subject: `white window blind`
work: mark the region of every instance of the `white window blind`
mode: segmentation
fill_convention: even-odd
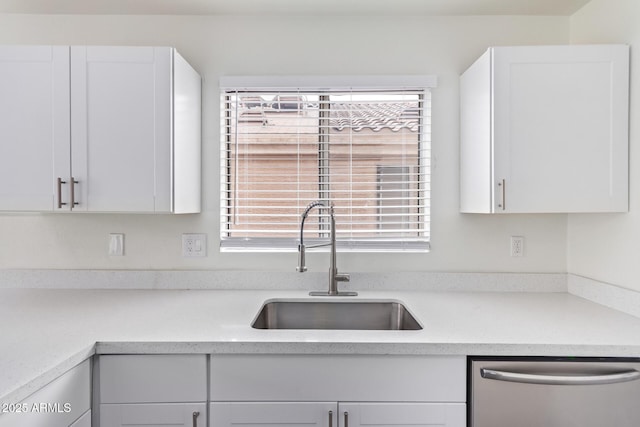
[[[338,248],[360,250],[427,250],[429,246],[430,204],[430,149],[431,99],[429,88],[321,89],[227,87],[221,90],[221,250],[295,250],[299,237],[300,215],[311,201],[319,200],[335,206]],[[315,210],[305,223],[305,242],[326,239],[328,232],[328,219],[324,210]]]

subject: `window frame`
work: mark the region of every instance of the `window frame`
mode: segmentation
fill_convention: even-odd
[[[437,78],[433,76],[272,76],[263,77],[250,76],[228,76],[220,79],[221,116],[220,129],[221,134],[220,177],[220,251],[225,252],[295,252],[299,238],[288,238],[254,237],[250,238],[234,237],[225,237],[225,225],[230,222],[224,219],[231,217],[233,206],[223,203],[223,193],[229,194],[233,191],[231,180],[225,179],[231,166],[231,157],[224,154],[229,152],[229,146],[232,142],[227,137],[232,118],[225,104],[225,94],[229,92],[253,92],[257,91],[276,92],[312,92],[375,91],[389,90],[398,91],[429,91],[437,86]],[[359,239],[338,239],[337,248],[341,251],[364,252],[426,252],[430,251],[431,227],[431,199],[430,194],[422,208],[426,210],[425,236],[418,238],[386,237]],[[420,182],[428,187],[420,190],[430,192],[431,170],[430,164],[427,172],[420,172],[427,175]],[[428,142],[424,140],[423,123],[420,123],[419,148],[426,144],[431,145],[430,130]],[[305,242],[310,245],[325,242],[324,238],[305,238]],[[322,189],[321,175],[320,170],[318,174],[320,188],[319,199],[321,199]],[[423,159],[421,154],[417,168],[422,168]],[[431,107],[431,97],[429,97],[429,110]],[[426,159],[430,162],[431,156]]]

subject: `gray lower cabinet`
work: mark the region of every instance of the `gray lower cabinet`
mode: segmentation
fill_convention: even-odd
[[[210,405],[211,427],[243,427],[249,425],[256,427],[265,427],[277,425],[282,426],[287,425],[313,427],[326,427],[330,425],[336,425],[336,402],[215,402]]]
[[[99,427],[149,426],[196,427],[206,427],[207,411],[207,364],[206,355],[104,355],[99,358],[97,366],[99,376],[96,399],[99,403]]]
[[[290,355],[212,355],[210,369],[210,427],[251,427],[294,426],[317,427],[402,426],[466,427],[466,358],[461,356]]]
[[[158,404],[117,404],[101,405],[100,424],[101,427],[156,426],[189,427],[205,427],[206,423],[206,403],[160,403]]]
[[[0,427],[91,427],[90,393],[91,375],[90,360],[86,360],[43,387],[18,404],[4,404],[0,416]]]
[[[239,402],[217,402],[210,405],[211,422],[210,427],[243,427],[247,425],[255,426],[294,425],[309,427],[334,427],[403,426],[464,427],[466,422],[466,405],[462,403],[417,403],[379,402],[372,403],[354,402]]]
[[[91,411],[87,411],[77,420],[72,424],[71,423],[70,427],[92,427],[91,421],[92,423],[91,415],[92,417],[92,415]]]
[[[462,356],[287,355],[267,354],[214,354],[207,365],[206,355],[101,355],[97,361],[98,383],[95,388],[94,427],[154,426],[215,427],[271,427],[275,426],[334,427],[424,426],[441,427],[466,427],[466,358]]]
[[[466,403],[445,403],[411,402],[367,403],[359,402],[357,403],[338,403],[339,426],[346,427],[360,427],[385,425],[390,426],[409,426],[456,427],[464,427],[466,423]]]

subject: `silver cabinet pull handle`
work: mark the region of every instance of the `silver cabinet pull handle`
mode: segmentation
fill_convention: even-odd
[[[497,183],[500,188],[501,192],[501,198],[498,204],[498,207],[502,209],[504,211],[506,208],[506,199],[505,201],[506,195],[505,188],[506,186],[505,179],[503,179]]]
[[[574,375],[546,375],[519,373],[495,370],[483,368],[480,371],[482,377],[488,379],[502,381],[523,383],[530,384],[555,385],[594,385],[611,384],[632,381],[640,379],[640,371],[634,370],[611,374],[572,376]]]
[[[201,413],[197,411],[192,413],[192,423],[193,427],[197,427],[197,420],[200,414]]]
[[[345,410],[344,415],[344,427],[348,427],[349,417],[348,411],[347,413]]]
[[[63,181],[62,178],[58,177],[57,180],[57,198],[58,200],[57,205],[58,209],[60,209],[64,206],[67,204],[62,202],[62,184],[66,184],[66,181]]]
[[[71,177],[70,182],[70,201],[71,209],[73,209],[73,207],[78,205],[79,203],[75,201],[75,184],[76,184],[80,183],[73,177]]]
[[[328,422],[329,427],[333,427],[333,411],[330,411],[328,412],[329,416],[329,424]]]

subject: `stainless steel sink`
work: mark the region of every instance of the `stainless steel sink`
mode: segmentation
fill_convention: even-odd
[[[340,330],[421,330],[422,326],[401,302],[384,300],[336,301],[303,299],[305,300],[273,300],[265,302],[251,325],[256,329],[317,329]]]

